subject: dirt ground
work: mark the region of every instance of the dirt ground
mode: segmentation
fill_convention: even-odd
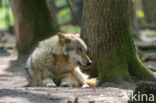
[[[125,103],[125,101],[127,101],[131,92],[133,91],[135,86],[134,85],[130,85],[125,83],[123,86],[115,87],[108,87],[108,86],[93,88],[59,88],[61,87],[55,88],[33,87],[25,87],[26,83],[27,85],[27,81],[25,78],[24,74],[25,72],[23,68],[24,67],[24,63],[20,62],[15,62],[16,58],[8,57],[10,55],[4,55],[4,53],[1,53],[0,58],[0,103],[67,103],[68,99],[70,101],[74,101],[75,98],[78,98],[79,103],[87,103],[90,101],[95,101],[95,103]]]
[[[8,48],[6,48],[0,47],[0,103],[72,103],[72,102],[69,101],[74,101],[75,98],[78,98],[79,103],[125,103],[128,101],[129,97],[135,89],[135,85],[127,83],[125,83],[119,86],[105,83],[102,87],[90,88],[63,88],[59,87],[55,88],[37,87],[25,87],[28,83],[25,77],[24,64],[25,66],[25,59],[17,62],[16,59],[18,58],[15,56],[10,56],[12,51]],[[149,66],[155,67],[156,61],[149,61],[145,62],[146,65]],[[149,41],[149,38],[143,38],[144,40],[148,39]],[[73,102],[73,103],[77,103],[78,102]]]

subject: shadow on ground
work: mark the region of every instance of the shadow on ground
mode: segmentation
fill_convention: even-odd
[[[6,101],[14,102],[12,101],[18,102],[16,101],[35,103],[62,103],[61,100],[61,98],[52,96],[44,95],[45,94],[40,94],[32,93],[27,91],[16,89],[18,90],[12,89],[0,89],[0,102],[3,103],[3,102],[7,103]]]

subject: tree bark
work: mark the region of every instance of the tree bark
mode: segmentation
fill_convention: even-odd
[[[130,21],[131,25],[132,33],[134,38],[136,39],[140,39],[139,27],[136,16],[136,1],[130,0],[130,9],[129,7],[130,11],[130,19],[131,23]]]
[[[48,3],[48,6],[50,10],[50,13],[53,19],[55,24],[56,24],[56,26],[60,32],[60,29],[57,17],[58,10],[55,4],[55,1],[54,0],[50,0]]]
[[[75,0],[76,5],[77,9],[76,12],[78,19],[81,25],[82,10],[83,8],[83,0]]]
[[[14,17],[15,28],[16,36],[16,47],[20,54],[21,53],[27,53],[34,45],[35,44],[39,41],[52,35],[56,33],[57,29],[56,30],[55,25],[51,17],[46,3],[45,0],[10,0],[11,5]]]
[[[147,22],[152,23],[152,22],[156,22],[156,0],[142,0],[143,7],[145,15],[145,17],[147,21]]]
[[[132,82],[134,78],[131,77],[135,77],[134,76],[142,80],[147,80],[156,81],[156,76],[150,70],[146,68],[138,57],[136,51],[130,28],[129,13],[129,0],[84,0],[83,13],[82,19],[81,34],[82,38],[87,42],[89,55],[94,63],[93,67],[92,65],[92,70],[98,70],[98,74],[99,84],[101,84],[104,82],[112,82],[119,83],[125,81]]]

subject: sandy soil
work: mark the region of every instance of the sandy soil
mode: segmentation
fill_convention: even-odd
[[[130,93],[133,91],[135,86],[127,84],[125,84],[122,86],[109,87],[106,85],[103,86],[105,87],[89,88],[59,88],[61,87],[55,88],[33,87],[25,87],[26,83],[27,85],[27,81],[25,78],[24,74],[25,72],[23,68],[24,66],[24,61],[22,61],[16,62],[16,57],[9,57],[9,53],[2,53],[1,51],[0,56],[0,103],[67,103],[67,101],[74,101],[75,98],[78,98],[79,103],[88,103],[89,101],[93,101],[96,103],[124,103],[127,101],[128,101]]]

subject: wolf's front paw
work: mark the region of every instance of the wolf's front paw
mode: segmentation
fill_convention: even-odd
[[[47,86],[48,87],[57,87],[56,84],[52,83],[48,83]]]
[[[89,88],[90,86],[86,84],[85,84],[80,88]]]
[[[42,85],[48,87],[56,87],[56,85],[53,81],[52,79],[48,78],[47,78],[42,81]]]
[[[66,82],[62,82],[60,86],[63,87],[72,87],[72,85],[70,83]]]

